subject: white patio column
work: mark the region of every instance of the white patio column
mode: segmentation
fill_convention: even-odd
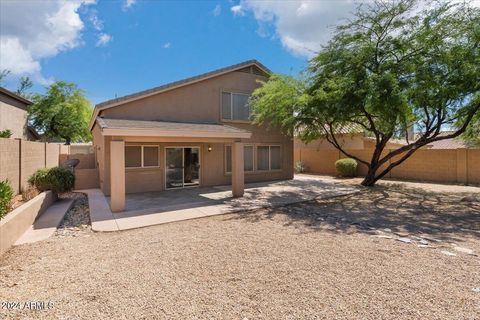
[[[232,146],[232,191],[233,197],[242,197],[244,193],[244,144],[240,142],[234,142]]]
[[[125,145],[124,141],[111,141],[110,146],[110,177],[111,199],[111,210],[114,212],[119,212],[125,210]]]

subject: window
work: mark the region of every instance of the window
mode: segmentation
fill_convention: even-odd
[[[232,93],[226,92],[222,92],[222,119],[227,120],[237,120],[248,121],[250,118],[250,107],[248,103],[249,95],[245,94]]]
[[[244,148],[244,170],[245,172],[249,172],[254,170],[254,166],[253,159],[254,161],[253,150],[254,149],[252,145],[245,145]],[[225,146],[225,172],[227,173],[231,173],[232,169],[232,147],[230,146]]]
[[[128,168],[153,167],[159,167],[159,150],[158,146],[125,146],[125,167]]]
[[[281,147],[277,145],[263,145],[257,146],[255,155],[255,151],[254,145],[244,145],[244,171],[247,172],[260,171],[281,170]],[[225,146],[225,173],[231,173],[232,169],[232,146]],[[256,162],[254,160],[256,154]],[[255,170],[255,163],[257,168]]]
[[[280,146],[276,146],[272,145],[273,146],[257,146],[257,171],[277,170],[281,170],[281,151]]]

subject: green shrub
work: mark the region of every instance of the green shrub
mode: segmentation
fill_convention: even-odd
[[[8,181],[6,180],[4,181],[0,181],[0,219],[4,217],[9,211],[11,206],[11,202],[13,197],[13,190]]]
[[[357,164],[356,160],[349,158],[344,158],[346,159],[341,159],[336,161],[335,164],[336,170],[340,177],[354,177],[356,173]]]
[[[43,191],[50,190],[54,192],[68,192],[72,190],[74,186],[75,178],[74,174],[68,169],[61,167],[54,167],[49,169],[39,169],[30,177],[28,181],[32,186],[36,187],[39,191]]]
[[[305,171],[305,166],[303,162],[301,161],[297,161],[295,164],[295,168],[294,166],[295,172],[300,173],[306,172]]]
[[[9,138],[13,135],[12,134],[11,130],[7,129],[0,131],[0,138]]]

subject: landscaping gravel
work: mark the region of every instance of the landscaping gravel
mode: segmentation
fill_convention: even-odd
[[[349,196],[253,212],[210,217],[115,233],[95,233],[85,229],[77,231],[78,236],[56,236],[46,241],[15,247],[0,258],[0,300],[15,302],[38,301],[52,302],[48,310],[0,310],[0,318],[23,319],[336,319],[478,319],[480,314],[480,232],[480,207],[477,203],[461,202],[460,197],[449,194],[428,194],[410,190],[379,187]],[[83,200],[78,200],[76,208],[84,206]],[[409,243],[400,242],[399,238],[410,239]],[[441,251],[455,252],[454,257]]]

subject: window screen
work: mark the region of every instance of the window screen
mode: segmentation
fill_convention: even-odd
[[[258,146],[257,149],[257,170],[269,170],[269,146]]]
[[[222,118],[231,120],[232,119],[231,100],[231,94],[229,93],[223,92],[222,95]]]
[[[222,92],[222,119],[229,120],[241,120],[245,121],[249,120],[250,116],[250,108],[248,103],[249,95],[245,94],[239,94],[226,92]]]
[[[252,171],[254,170],[254,166],[253,161],[254,160],[253,155],[253,146],[244,146],[244,171]]]
[[[226,146],[225,149],[225,172],[229,173],[232,172],[232,151],[231,146]]]
[[[233,110],[233,119],[236,120],[249,120],[250,115],[250,111],[248,103],[249,96],[248,95],[238,94],[232,94]]]
[[[140,146],[125,146],[125,167],[142,167],[141,158],[142,147]]]
[[[144,152],[144,162],[143,167],[159,166],[159,157],[158,147],[143,146]]]
[[[280,146],[270,146],[270,170],[277,170],[281,168],[281,157]]]

